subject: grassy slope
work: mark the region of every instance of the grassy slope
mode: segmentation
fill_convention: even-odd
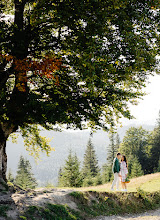
[[[104,215],[106,216],[120,214],[122,215],[126,213],[136,213],[145,212],[146,210],[155,209],[160,207],[160,173],[156,173],[132,179],[128,186],[128,193],[117,192],[115,193],[110,192],[111,183],[103,185],[92,187],[86,187],[77,189],[69,194],[72,201],[76,203],[78,208],[78,211],[73,210],[66,206],[62,205],[51,204],[47,204],[43,207],[30,206],[22,215],[19,219],[28,220],[42,219],[47,220],[82,220],[91,219],[96,216]]]
[[[160,191],[160,173],[154,173],[156,174],[151,174],[135,178],[131,179],[131,181],[128,185],[127,183],[128,191],[129,192],[136,192],[138,188],[139,188],[147,192],[151,192]],[[90,190],[100,192],[106,192],[110,191],[111,185],[111,183],[107,183],[109,184],[99,185],[100,186],[85,187],[76,189],[76,190],[83,191],[88,191]]]

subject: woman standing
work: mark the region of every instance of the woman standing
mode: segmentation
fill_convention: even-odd
[[[121,177],[122,191],[127,192],[126,180],[128,172],[127,163],[127,161],[126,156],[123,155],[121,159],[120,171]]]

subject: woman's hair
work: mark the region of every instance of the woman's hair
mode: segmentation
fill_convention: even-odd
[[[126,156],[124,155],[121,156],[125,159],[123,161],[127,162],[126,163],[126,166],[128,166]],[[122,158],[121,157],[121,161],[122,163]]]

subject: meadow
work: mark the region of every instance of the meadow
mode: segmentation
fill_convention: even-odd
[[[138,189],[140,189],[146,192],[153,192],[160,191],[160,173],[153,173],[155,174],[150,174],[146,175],[131,179],[130,181],[131,182],[127,184],[128,192],[137,192]],[[89,190],[100,192],[110,192],[111,184],[112,183],[107,183],[107,184],[96,186],[86,187],[80,188],[76,188],[76,190],[81,191],[91,191]]]

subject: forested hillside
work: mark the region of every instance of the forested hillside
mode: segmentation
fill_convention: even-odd
[[[43,136],[44,135],[48,137],[53,138],[51,142],[51,146],[55,148],[55,151],[51,152],[50,157],[48,157],[43,153],[41,157],[42,161],[40,161],[36,164],[33,157],[29,156],[28,152],[24,149],[23,139],[19,136],[17,144],[13,144],[10,139],[7,143],[8,163],[8,168],[11,168],[14,176],[15,176],[18,163],[20,155],[22,155],[27,158],[30,162],[32,166],[34,175],[38,181],[39,185],[44,185],[48,183],[57,184],[59,168],[64,165],[66,159],[71,148],[73,152],[76,152],[79,159],[82,162],[88,140],[90,136],[90,132],[88,130],[80,131],[71,131],[67,130],[62,132],[48,131],[43,132]],[[108,133],[101,130],[94,133],[92,140],[98,159],[100,168],[106,162],[107,154],[107,148],[109,144],[109,138]],[[125,126],[117,130],[120,136],[121,142],[126,132],[130,126]],[[145,125],[142,127],[148,130],[153,130],[154,126]]]

